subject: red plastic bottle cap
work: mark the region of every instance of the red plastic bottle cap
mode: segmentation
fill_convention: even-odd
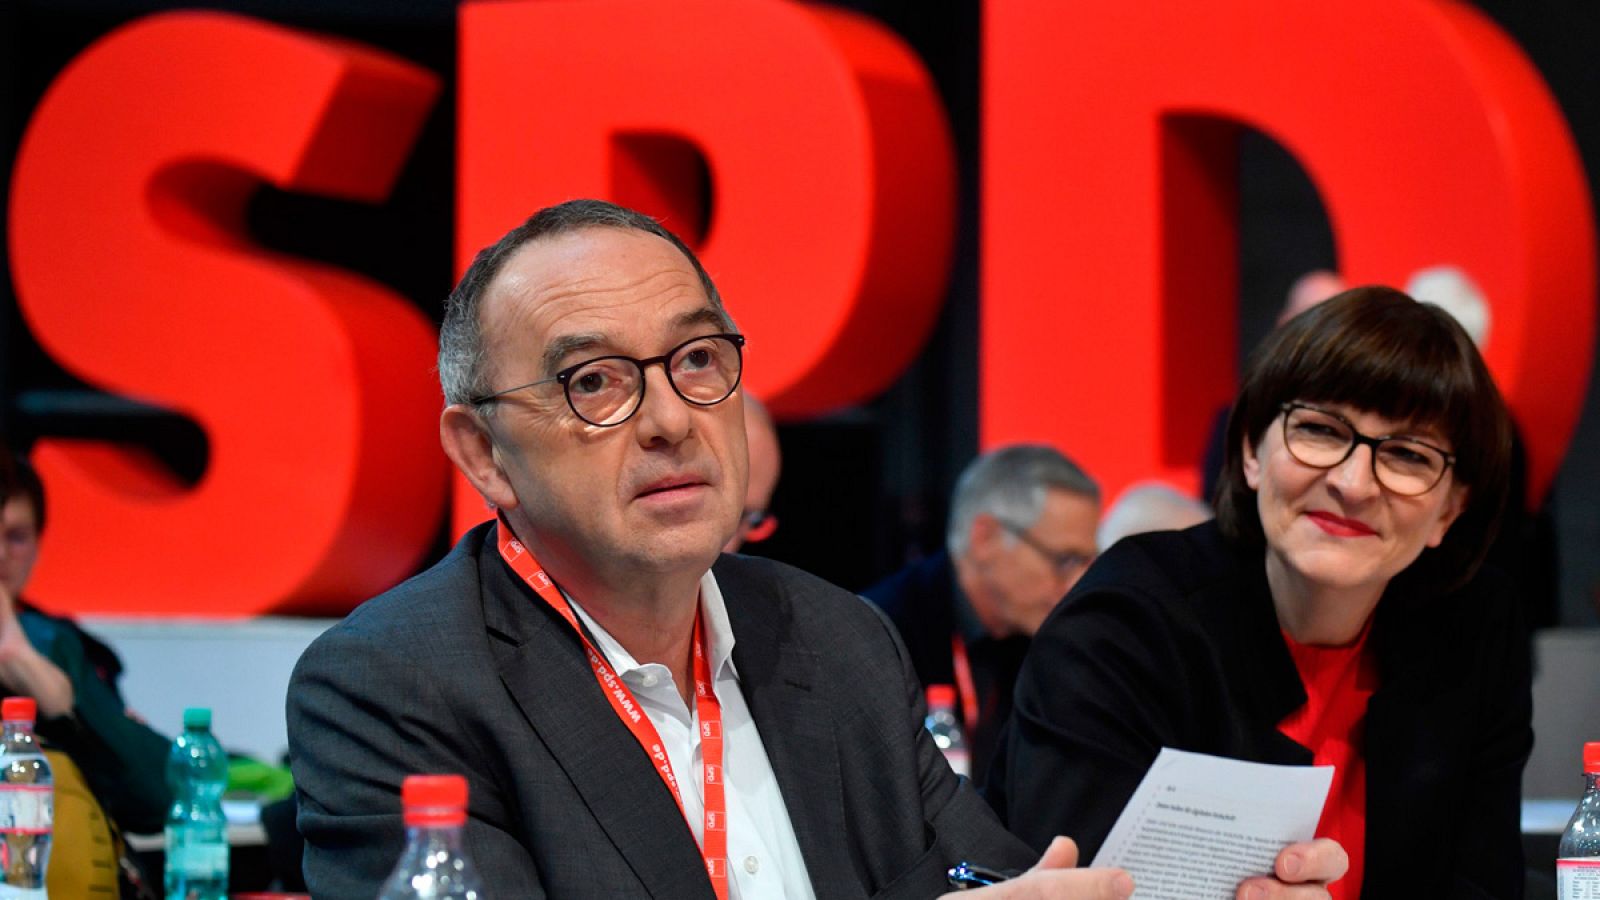
[[[1584,745],[1583,757],[1585,773],[1600,774],[1600,741],[1588,742]]]
[[[0,704],[0,720],[8,722],[24,721],[30,723],[36,721],[37,707],[35,699],[31,697],[6,697]]]
[[[943,684],[928,685],[927,692],[927,700],[930,707],[941,707],[954,708],[956,696],[954,686]]]
[[[459,775],[413,775],[405,778],[402,787],[402,802],[404,809],[404,824],[411,827],[460,826],[465,824],[468,795],[467,779]]]

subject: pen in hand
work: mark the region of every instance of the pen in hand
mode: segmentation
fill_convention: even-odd
[[[963,861],[947,870],[947,880],[949,885],[958,890],[964,890],[996,884],[1009,879],[1012,875]]]

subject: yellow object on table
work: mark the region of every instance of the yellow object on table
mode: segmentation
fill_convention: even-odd
[[[46,888],[51,897],[115,900],[119,895],[118,870],[118,851],[110,825],[99,803],[89,790],[81,772],[69,757],[58,751],[46,749],[45,754],[50,764],[54,787],[54,814],[50,857],[46,878]]]

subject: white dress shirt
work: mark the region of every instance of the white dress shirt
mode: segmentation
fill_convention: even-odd
[[[714,576],[708,571],[700,581],[700,605],[714,690],[721,705],[724,740],[724,765],[730,898],[741,900],[814,900],[814,894],[787,810],[761,739],[742,694],[732,656],[734,641],[723,598]],[[631,691],[662,740],[682,795],[683,813],[697,843],[701,842],[704,822],[704,786],[697,711],[684,703],[669,667],[658,663],[641,664],[569,596],[568,600],[610,665]]]

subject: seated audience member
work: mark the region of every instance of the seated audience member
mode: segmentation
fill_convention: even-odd
[[[1281,327],[1296,316],[1347,290],[1349,286],[1338,273],[1322,269],[1310,271],[1300,277],[1292,284],[1275,324]]]
[[[1505,571],[1519,587],[1531,630],[1559,625],[1559,565],[1554,519],[1548,503],[1548,495],[1529,504],[1526,447],[1514,418],[1508,502],[1486,562]],[[1479,286],[1462,270],[1449,264],[1420,269],[1408,279],[1406,292],[1419,301],[1437,305],[1456,319],[1480,349],[1485,347],[1493,328],[1489,302]]]
[[[918,562],[862,592],[896,624],[921,684],[953,684],[959,700],[957,712],[968,738],[974,783],[982,786],[1001,726],[1010,713],[1013,684],[1032,635],[1093,559],[1100,500],[1098,486],[1075,463],[1050,446],[1016,445],[985,453],[968,465],[957,482],[947,527],[946,550]]]
[[[1338,273],[1320,269],[1308,272],[1296,279],[1290,288],[1276,320],[1276,327],[1281,327],[1297,315],[1346,290],[1348,286]],[[1223,467],[1225,446],[1224,438],[1231,408],[1223,407],[1213,417],[1202,464],[1202,497],[1214,499]]]
[[[26,601],[24,593],[37,556],[46,518],[43,484],[27,461],[15,457],[6,464],[9,471],[0,542],[0,688],[9,693],[34,697],[39,707],[38,734],[74,759],[95,797],[120,828],[138,832],[160,832],[171,798],[164,777],[169,740],[129,715],[117,685],[122,667],[114,652],[69,619],[44,612]]]
[[[1439,265],[1415,271],[1407,281],[1405,292],[1420,302],[1433,304],[1448,312],[1463,328],[1477,347],[1483,348],[1489,336],[1491,317],[1488,301],[1479,287],[1465,272],[1455,266]]]
[[[944,889],[946,868],[963,858],[995,866],[1021,867],[1038,856],[1006,832],[970,787],[952,774],[922,728],[920,692],[890,625],[854,595],[773,561],[720,553],[738,526],[747,488],[741,337],[710,279],[688,248],[651,218],[600,201],[571,201],[539,212],[478,255],[451,296],[441,330],[440,371],[446,398],[439,434],[452,461],[498,512],[431,569],[359,608],[305,651],[290,684],[288,722],[309,891],[320,900],[371,899],[402,849],[399,784],[410,772],[462,772],[471,786],[465,844],[494,896],[521,898],[929,898]],[[1066,841],[1054,843],[1033,872],[974,897],[1124,898],[1132,889],[1124,872],[1070,869],[1077,855]],[[1323,881],[1343,870],[1337,845],[1319,841],[1285,850]],[[1262,879],[1270,894],[1288,899],[1290,886]]]
[[[724,548],[724,552],[735,553],[746,543],[757,543],[770,537],[777,528],[777,520],[770,508],[781,470],[781,452],[775,425],[765,405],[747,391],[744,395],[746,442],[748,453],[748,486],[738,530]]]
[[[1142,482],[1124,490],[1103,517],[1097,529],[1097,546],[1102,553],[1124,537],[1155,531],[1184,529],[1208,520],[1213,515],[1209,506],[1162,482]]]
[[[989,797],[1015,833],[1039,847],[1057,833],[1072,833],[1091,857],[1162,747],[1269,763],[1334,765],[1336,772],[1317,835],[1334,838],[1351,853],[1350,875],[1331,887],[1334,898],[1520,897],[1524,879],[1519,831],[1520,776],[1532,742],[1529,662],[1515,588],[1500,571],[1480,566],[1506,499],[1511,430],[1506,409],[1475,346],[1450,315],[1389,288],[1365,287],[1347,291],[1292,320],[1265,340],[1248,365],[1227,431],[1227,457],[1215,523],[1124,539],[1099,559],[1037,636],[1018,681],[1016,711],[991,777]]]

